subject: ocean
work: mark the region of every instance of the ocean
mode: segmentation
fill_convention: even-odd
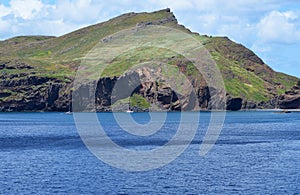
[[[216,142],[206,155],[200,157],[199,152],[210,121],[211,112],[201,112],[196,133],[191,140],[181,140],[184,142],[176,142],[178,146],[186,144],[186,149],[173,160],[156,168],[146,171],[130,171],[117,167],[94,155],[85,144],[77,130],[73,115],[67,115],[63,113],[0,113],[0,194],[142,194],[253,194],[300,194],[300,112],[295,112],[282,114],[270,111],[251,111],[247,112],[227,112],[223,128]],[[123,149],[140,152],[153,151],[158,148],[174,146],[165,146],[175,135],[181,122],[181,112],[168,113],[160,130],[148,136],[134,135],[124,131],[118,124],[113,113],[100,113],[96,115],[107,135],[113,142]],[[148,124],[151,120],[151,116],[147,113],[118,113],[122,115],[129,115],[140,125]],[[112,156],[119,161],[124,161],[124,167],[127,162],[125,157]],[[146,156],[140,163],[152,162],[151,156]],[[134,128],[130,122],[125,120],[123,125],[129,128]],[[157,118],[164,118],[163,113],[152,113]],[[110,148],[103,143],[94,147],[106,147],[107,152]],[[198,113],[188,113],[191,118]]]

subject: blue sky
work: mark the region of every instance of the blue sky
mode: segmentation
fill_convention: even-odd
[[[275,70],[296,76],[300,78],[300,1],[296,0],[215,0],[123,0],[112,0],[108,1],[100,0],[0,0],[0,41],[18,35],[52,35],[59,36],[82,27],[104,21],[124,13],[133,12],[153,11],[169,7],[177,17],[178,21],[194,31],[204,34],[218,36],[227,36],[231,39],[246,46],[251,49],[256,53],[269,65]]]

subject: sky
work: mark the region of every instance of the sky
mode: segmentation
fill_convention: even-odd
[[[184,25],[193,31],[202,34],[217,36],[226,36],[236,42],[244,45],[252,50],[270,66],[277,71],[300,77],[300,0],[294,0],[197,0],[111,0],[107,1],[103,0],[0,0],[0,40],[4,40],[8,38],[21,35],[50,35],[59,36],[77,29],[90,25],[105,21],[113,17],[129,12],[149,12],[166,8],[171,8],[180,23]]]

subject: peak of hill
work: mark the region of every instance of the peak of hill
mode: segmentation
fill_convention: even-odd
[[[4,41],[0,41],[0,110],[6,111],[11,110],[15,111],[30,110],[57,110],[64,111],[71,108],[71,98],[72,84],[77,70],[83,57],[102,39],[120,31],[138,26],[149,25],[160,25],[174,28],[190,34],[200,41],[210,53],[220,70],[224,79],[227,96],[227,109],[232,110],[251,108],[271,108],[280,107],[279,97],[284,98],[283,95],[292,89],[300,79],[281,73],[275,72],[267,65],[253,52],[242,45],[236,43],[225,37],[211,37],[194,33],[178,23],[176,18],[169,8],[151,13],[128,13],[98,24],[83,28],[59,37],[47,36],[25,36],[12,38]],[[141,83],[141,87],[127,98],[133,97],[132,102],[137,102],[134,98],[144,100],[145,105],[156,106],[161,109],[174,110],[179,110],[183,107],[178,103],[178,99],[171,98],[173,93],[171,88],[165,83],[152,83],[152,88]],[[112,87],[129,65],[133,64],[135,60],[143,61],[143,59],[134,59],[124,56],[117,60],[99,80],[99,87],[102,91],[97,95],[97,110],[111,110],[111,100]],[[209,89],[201,82],[193,86],[198,93],[199,103],[199,108],[209,109],[208,104],[210,100]],[[188,75],[189,64],[178,57],[167,56],[163,61],[174,65]],[[153,94],[145,94],[147,90],[152,90]],[[196,75],[190,77],[197,80]],[[142,105],[134,105],[138,107]],[[146,52],[151,52],[151,49]]]

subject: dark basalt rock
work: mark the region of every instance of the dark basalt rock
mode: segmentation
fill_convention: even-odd
[[[220,102],[220,94],[216,89],[207,86],[205,82],[196,80],[191,80],[195,93],[187,90],[182,94],[179,94],[168,84],[155,79],[161,77],[160,73],[154,71],[149,75],[150,71],[143,69],[120,77],[106,78],[100,78],[97,82],[84,85],[73,93],[74,97],[80,105],[75,105],[75,107],[91,111],[112,111],[111,105],[117,101],[128,97],[136,93],[142,96],[159,111],[189,111],[202,109],[207,110],[222,108],[223,105],[216,106]],[[3,87],[0,91],[0,111],[69,111],[72,107],[72,81],[64,81],[52,78],[37,76],[29,73],[7,74],[5,73],[0,76],[0,83]],[[260,102],[260,103],[248,101],[238,97],[232,98],[228,94],[226,110],[235,111],[242,109],[271,109],[275,108],[290,109],[300,109],[300,80],[291,90],[266,102]],[[95,95],[95,107],[93,107],[91,102],[85,102]],[[135,108],[129,108],[137,112],[148,111],[148,109]],[[154,81],[146,81],[142,79],[146,77],[147,74]],[[120,107],[121,111],[126,111],[129,105]],[[92,94],[91,87],[94,87],[96,93]],[[113,93],[114,89],[118,93]]]
[[[80,86],[73,94],[74,102],[73,107],[77,109],[77,111],[93,111],[94,108],[97,111],[110,111],[114,108],[114,111],[125,111],[129,109],[129,105],[127,103],[115,106],[114,104],[120,100],[128,98],[134,94],[138,94],[145,98],[151,105],[151,110],[162,111],[189,111],[203,109],[207,109],[208,105],[214,108],[211,104],[212,100],[219,101],[215,97],[219,96],[215,89],[204,86],[207,84],[196,81],[192,81],[194,90],[187,88],[179,92],[172,88],[169,84],[164,81],[166,80],[161,73],[161,68],[153,69],[141,68],[120,77],[108,78],[101,78],[95,83],[91,83]],[[95,107],[93,106],[93,102],[87,102],[93,99],[91,91],[93,87],[96,92],[95,101]],[[141,109],[136,107],[130,109],[137,112],[148,111],[148,109]]]
[[[284,96],[284,99],[279,102],[279,105],[281,109],[300,109],[300,95],[296,95],[298,96]]]
[[[30,70],[28,69],[33,69],[35,68],[23,62],[20,62],[16,60],[17,61],[9,61],[0,63],[0,70],[3,69],[12,70],[16,69],[21,70],[25,69]]]
[[[0,84],[4,87],[0,89],[0,110],[3,111],[67,111],[70,106],[71,101],[69,93],[71,87],[71,83],[57,79],[45,77],[30,75],[26,73],[21,73],[17,74],[4,74],[0,75]]]
[[[243,99],[241,98],[229,98],[227,101],[227,105],[226,109],[230,111],[236,111],[241,109],[242,107]]]
[[[278,103],[280,108],[283,109],[300,109],[300,81],[289,91],[288,91],[284,94],[278,97]]]

